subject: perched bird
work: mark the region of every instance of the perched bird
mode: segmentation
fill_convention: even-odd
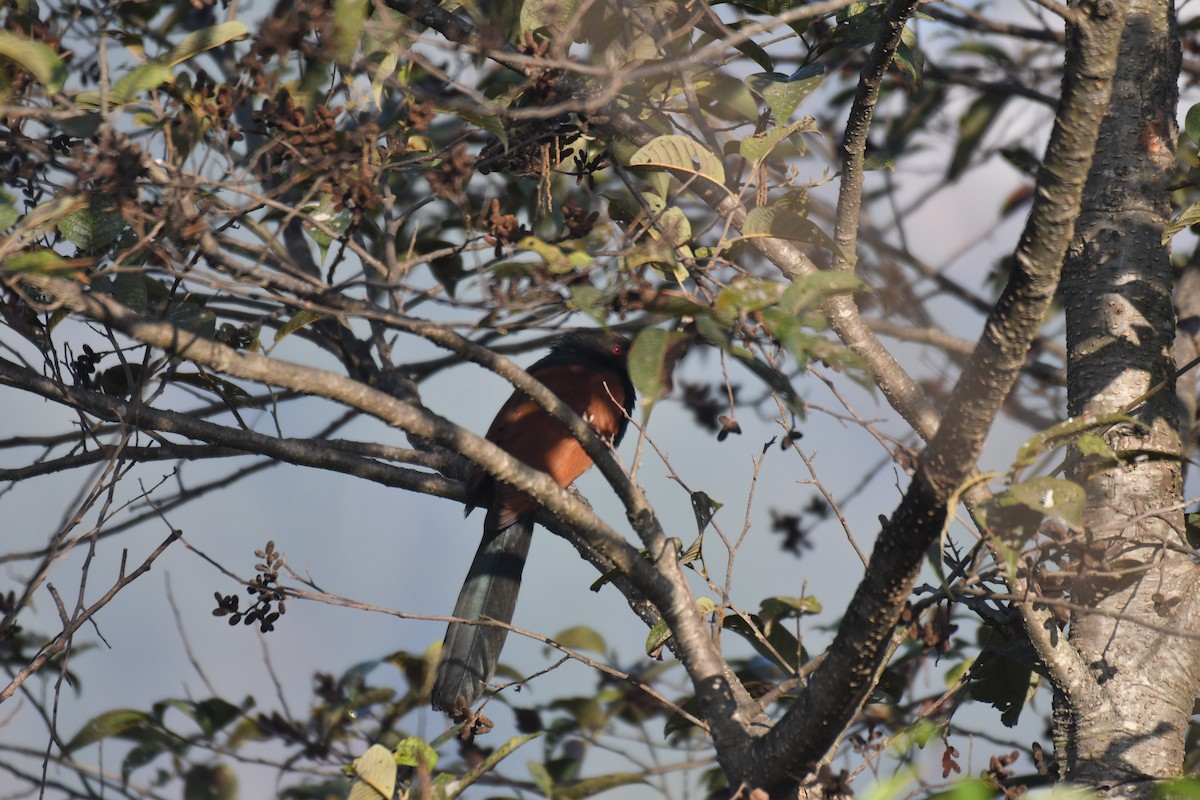
[[[511,623],[532,534],[537,501],[475,467],[467,478],[466,514],[476,507],[487,507],[482,539],[457,600],[453,616],[469,620],[483,617]],[[526,371],[554,393],[602,437],[620,443],[636,398],[627,368],[628,340],[618,335],[595,330],[567,332],[554,339],[549,353]],[[518,389],[501,408],[487,433],[487,439],[531,467],[549,473],[563,488],[570,486],[593,462],[565,427]],[[432,708],[451,712],[473,705],[494,673],[507,632],[502,627],[451,622],[448,626],[432,697]]]

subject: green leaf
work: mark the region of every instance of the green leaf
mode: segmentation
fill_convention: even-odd
[[[393,750],[395,763],[401,766],[414,767],[419,767],[431,772],[435,768],[439,758],[436,750],[422,739],[415,737],[407,737],[399,742]]]
[[[242,715],[242,708],[223,699],[214,697],[193,704],[191,717],[201,729],[205,736],[209,738]]]
[[[671,637],[671,632],[668,623],[663,619],[659,619],[652,627],[647,637],[645,645],[645,651],[648,655],[652,655],[662,648]]]
[[[948,52],[966,54],[977,55],[993,62],[998,66],[1008,69],[1014,66],[1014,59],[1007,51],[993,43],[974,39],[961,41],[949,49]]]
[[[20,215],[15,205],[16,201],[12,195],[0,188],[0,231],[6,230],[12,227],[17,221]]]
[[[690,499],[697,525],[698,532],[702,533],[708,526],[716,512],[723,507],[722,503],[718,502],[702,491],[691,492]]]
[[[55,50],[46,44],[23,38],[5,31],[0,31],[0,56],[15,63],[30,74],[51,93],[58,92],[64,84],[67,76],[66,66]]]
[[[629,168],[649,183],[653,194],[661,202],[665,202],[670,184],[670,174],[645,166],[638,167],[631,161],[640,151],[639,147],[628,139],[616,138],[611,145],[612,152],[618,163]],[[624,196],[610,197],[610,215],[611,213],[611,203],[616,202],[618,214],[625,213],[625,219],[634,219],[642,210],[629,194]],[[614,221],[623,222],[621,216],[614,216]]]
[[[821,85],[824,79],[824,67],[820,63],[802,68],[788,77],[776,72],[768,72],[753,74],[745,79],[747,86],[766,102],[777,122],[781,125],[787,122],[795,110],[805,98]]]
[[[1081,455],[1096,457],[1107,462],[1116,463],[1120,461],[1117,455],[1103,438],[1097,435],[1088,433],[1079,436],[1075,441],[1075,445]]]
[[[491,773],[500,762],[526,743],[541,736],[540,732],[512,738],[498,748],[471,770],[454,782],[452,788],[448,785],[444,786],[444,795],[447,800],[452,800],[458,797],[468,788],[482,777]]]
[[[739,153],[753,164],[757,165],[767,158],[780,144],[799,132],[813,132],[817,130],[816,123],[812,117],[806,117],[785,126],[776,127],[744,137],[738,144]],[[801,145],[800,155],[807,150]]]
[[[550,701],[549,709],[567,713],[572,719],[573,725],[580,729],[599,733],[611,720],[599,695],[587,694],[581,696],[561,698]],[[545,762],[550,771],[551,776],[556,782],[573,779],[577,770],[578,761],[570,758]]]
[[[151,62],[136,67],[124,75],[111,87],[107,97],[109,105],[116,106],[131,103],[144,93],[155,89],[172,81],[174,77],[172,68],[155,62]],[[79,92],[75,97],[76,104],[85,108],[99,108],[101,96],[97,91]]]
[[[1017,470],[1031,465],[1043,454],[1072,443],[1084,434],[1095,430],[1106,429],[1118,424],[1126,424],[1144,429],[1144,424],[1130,415],[1114,413],[1101,415],[1088,414],[1071,418],[1035,435],[1023,443],[1017,454],[1013,469]]]
[[[1028,659],[1010,657],[1017,652],[990,646],[986,646],[972,667],[969,677],[969,691],[972,698],[989,704],[1001,711],[1001,722],[1007,727],[1013,727],[1017,722],[1025,704],[1037,684],[1037,676],[1033,673],[1032,662]]]
[[[980,779],[968,778],[956,782],[949,789],[926,796],[926,800],[991,800],[995,795],[995,790],[992,785]]]
[[[132,272],[123,272],[96,280],[93,284],[93,291],[109,295],[118,302],[139,314],[146,313],[149,303],[150,288],[144,275]]]
[[[1031,510],[1057,520],[1076,529],[1081,529],[1083,524],[1083,514],[1086,501],[1086,491],[1079,484],[1063,479],[1048,477],[1036,477],[1013,486],[997,499],[1000,506],[1006,505],[1019,504]]]
[[[831,296],[862,291],[868,288],[861,280],[850,271],[840,270],[824,270],[802,276],[793,281],[788,287],[780,301],[780,307],[792,314],[799,315],[817,308]]]
[[[588,651],[603,656],[607,650],[605,639],[594,629],[587,626],[580,625],[568,628],[558,633],[552,637],[555,642],[571,649]]]
[[[110,209],[101,209],[86,207],[73,212],[58,221],[57,228],[64,237],[85,252],[96,252],[104,249],[117,240],[128,226],[120,213]]]
[[[142,94],[172,82],[174,77],[173,71],[170,67],[157,63],[149,63],[137,66],[128,73],[121,77],[113,86],[109,96],[110,103],[121,104],[131,102]]]
[[[727,325],[721,323],[713,316],[703,314],[695,317],[696,330],[704,339],[726,351],[731,350],[732,342],[730,338]]]
[[[846,367],[861,368],[862,364],[853,353],[843,346],[821,336],[803,331],[799,319],[794,315],[780,308],[770,308],[762,310],[761,314],[764,326],[774,339],[790,353],[799,365],[804,365],[814,359],[831,365],[836,364]]]
[[[336,60],[343,65],[349,64],[357,48],[364,29],[367,15],[371,7],[371,0],[335,0],[333,12],[335,30],[334,39]]]
[[[153,738],[147,737],[138,745],[130,749],[122,761],[121,772],[123,780],[127,781],[135,770],[152,762],[160,755],[169,752],[173,752],[177,746],[165,733]]]
[[[142,94],[174,81],[174,67],[203,52],[247,37],[249,33],[248,27],[243,22],[231,21],[195,31],[187,36],[166,54],[135,67],[114,83],[108,94],[108,102],[112,105],[123,105],[134,101]],[[78,93],[75,98],[76,104],[86,108],[99,108],[101,93],[92,91]]]
[[[735,45],[735,49],[752,60],[765,71],[772,71],[774,67],[774,61],[765,49],[751,38]],[[737,20],[727,23],[730,30],[738,31],[753,24],[751,20]]]
[[[581,311],[602,325],[607,321],[610,296],[607,292],[588,283],[582,283],[569,286],[568,291],[572,304]]]
[[[910,91],[915,91],[921,87],[925,62],[922,51],[915,45],[915,38],[913,43],[902,42],[897,49],[893,61],[905,79]],[[905,39],[912,32],[912,28],[904,28]]]
[[[521,34],[534,32],[545,29],[556,31],[561,31],[569,20],[576,15],[578,7],[578,0],[525,0],[520,9],[520,30]]]
[[[554,784],[551,776],[545,766],[540,762],[534,761],[530,761],[527,765],[528,770],[535,784],[544,796],[548,798],[554,796]]]
[[[375,744],[369,747],[367,751],[353,762],[356,779],[348,796],[349,800],[392,800],[396,788],[397,763],[390,751],[381,745]]]
[[[0,272],[28,272],[36,274],[51,274],[67,269],[78,268],[82,264],[77,260],[69,260],[48,248],[18,253],[5,259],[0,265]]]
[[[900,800],[914,794],[912,790],[917,778],[914,768],[910,767],[906,769],[902,767],[892,774],[881,778],[869,786],[864,792],[859,795],[860,800]]]
[[[87,138],[96,134],[104,119],[103,115],[95,112],[86,112],[76,115],[59,119],[57,123],[59,129],[69,136],[77,138]]]
[[[88,206],[88,200],[85,196],[60,194],[34,208],[21,217],[14,232],[5,243],[5,249],[10,252],[22,249],[30,244],[40,235],[48,230],[64,217],[80,209]]]
[[[166,54],[154,60],[167,66],[175,66],[208,50],[247,38],[249,34],[248,25],[239,21],[229,21],[195,31],[184,38]]]
[[[1200,779],[1185,777],[1156,783],[1154,788],[1153,797],[1157,800],[1200,800]]]
[[[959,138],[947,171],[947,180],[955,180],[965,171],[984,136],[999,116],[1011,95],[1006,92],[985,92],[970,105],[959,121]]]
[[[657,137],[639,149],[630,159],[630,166],[647,166],[671,169],[702,176],[723,188],[726,174],[723,165],[718,157],[703,145],[688,136],[672,134]]]
[[[747,88],[744,82],[723,73],[710,73],[694,82],[696,97],[706,115],[733,122],[756,123],[760,115],[758,101]],[[759,46],[751,42],[754,48]]]
[[[184,783],[183,800],[238,800],[238,786],[236,774],[228,765],[218,763],[213,765],[199,764],[194,766],[185,774]]]
[[[93,743],[117,736],[136,728],[153,724],[153,719],[146,713],[131,709],[118,709],[105,712],[92,718],[80,730],[63,748],[65,753],[71,753]]]
[[[566,250],[535,236],[526,236],[515,244],[518,249],[532,252],[541,257],[552,274],[561,275],[572,273],[585,269],[594,259],[590,254],[582,250]]]
[[[371,82],[372,96],[376,106],[383,107],[384,102],[383,93],[390,80],[398,74],[401,63],[399,58],[407,49],[402,42],[396,42],[391,49],[384,54],[377,65]]]
[[[97,377],[96,382],[103,393],[118,397],[127,397],[131,395],[135,388],[142,385],[143,377],[143,370],[140,364],[118,364],[102,371]]]
[[[764,620],[758,615],[753,614],[745,615],[750,619],[749,623],[738,614],[727,614],[723,621],[723,628],[737,634],[747,641],[762,657],[786,670],[795,670],[807,661],[807,653],[793,633],[785,625],[766,625]]]
[[[777,393],[791,411],[795,413],[801,420],[807,416],[807,407],[803,399],[797,395],[794,388],[784,375],[774,368],[760,361],[741,349],[732,347],[727,351],[736,358],[740,363]]]
[[[719,319],[726,321],[732,321],[742,314],[755,312],[778,303],[783,294],[785,287],[782,283],[751,277],[742,277],[733,281],[720,291],[714,303],[713,309]]]
[[[878,38],[881,29],[884,24],[882,7],[864,2],[853,2],[839,10],[835,16],[838,24],[832,33],[824,36],[819,46],[808,55],[810,59],[835,49],[851,50],[865,47],[874,43]]]
[[[1198,146],[1200,146],[1200,103],[1191,106],[1186,113],[1185,122],[1185,130],[1186,134],[1191,141]]]
[[[291,334],[305,326],[324,318],[323,316],[303,308],[294,315],[294,316],[278,329],[274,337],[274,342],[277,343]]]
[[[455,248],[451,253],[433,258],[429,261],[429,268],[435,278],[445,289],[450,296],[454,297],[458,283],[469,274],[463,264],[461,247],[442,240],[435,240],[428,243],[428,250],[443,250],[449,247]]]
[[[660,619],[652,628],[646,642],[646,654],[652,654],[666,644],[670,639],[672,634],[665,620]],[[718,604],[711,598],[704,595],[695,600],[696,609],[701,614],[706,616],[717,610]]]
[[[251,402],[252,396],[241,387],[227,380],[205,373],[176,371],[170,375],[170,382],[191,386],[200,390],[216,394],[231,405],[243,406],[252,405],[259,406],[258,402]]]
[[[1200,201],[1197,201],[1175,217],[1165,226],[1162,237],[1162,243],[1165,244],[1175,235],[1193,225],[1200,223]]]
[[[199,304],[188,300],[171,304],[167,314],[168,321],[183,329],[208,339],[215,339],[216,333],[216,314]]]
[[[754,208],[747,215],[741,231],[744,237],[771,237],[803,242],[824,248],[852,266],[857,262],[854,254],[846,252],[816,224],[788,208],[772,204],[771,206]]]
[[[698,532],[697,537],[680,555],[679,559],[680,563],[686,565],[702,558],[702,549],[705,531],[716,511],[723,507],[722,503],[718,502],[702,491],[698,491],[691,494],[690,499],[693,512],[696,519]]]
[[[657,328],[645,328],[637,334],[631,348],[628,361],[630,377],[640,396],[640,401],[648,413],[653,404],[670,390],[674,363],[674,354],[687,337],[681,332],[670,332]]]
[[[763,622],[763,631],[769,635],[775,623],[782,619],[797,618],[806,615],[816,614],[822,612],[822,605],[817,598],[810,596],[799,597],[779,596],[765,598],[762,602],[759,615]]]
[[[690,222],[684,211],[676,206],[671,206],[662,211],[658,216],[654,227],[651,231],[652,235],[660,236],[673,247],[678,247],[687,243],[691,238],[692,234]]]
[[[323,194],[317,202],[307,204],[303,210],[308,219],[303,220],[302,229],[317,244],[320,254],[320,260],[324,262],[329,246],[336,240],[334,236],[339,236],[348,229],[352,220],[352,214],[348,208],[336,209],[332,195]],[[326,230],[319,229],[314,222],[323,226]],[[333,236],[325,231],[331,231]]]
[[[576,781],[565,785],[559,785],[555,787],[553,796],[558,800],[582,800],[618,787],[647,782],[646,778],[643,774],[621,773],[614,773]]]

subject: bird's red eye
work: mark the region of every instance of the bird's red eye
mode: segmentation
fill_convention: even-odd
[[[620,355],[623,353],[624,349],[622,345],[613,345],[611,349],[614,355]]]

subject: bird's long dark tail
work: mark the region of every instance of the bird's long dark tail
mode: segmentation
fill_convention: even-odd
[[[532,538],[533,522],[530,517],[524,517],[498,531],[484,534],[458,597],[453,614],[457,618],[471,620],[485,617],[508,623],[513,617],[523,570]],[[495,671],[507,633],[505,628],[489,625],[472,625],[453,622],[448,625],[431,701],[433,709],[451,712],[459,706],[459,697],[469,707],[476,702]]]

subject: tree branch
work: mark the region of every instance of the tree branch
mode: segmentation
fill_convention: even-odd
[[[121,572],[116,581],[102,597],[88,607],[80,609],[67,620],[62,630],[48,644],[44,645],[35,657],[13,677],[8,685],[0,691],[0,704],[8,699],[26,680],[40,669],[51,659],[63,652],[68,646],[75,632],[109,602],[119,592],[139,577],[149,571],[153,563],[180,535],[180,531],[173,531],[133,572],[126,575],[124,571],[124,557],[122,561]]]
[[[808,687],[756,750],[765,785],[797,781],[816,765],[862,699],[921,565],[927,547],[940,535],[953,493],[971,473],[993,420],[1019,375],[1057,286],[1062,262],[1072,238],[1103,115],[1110,100],[1119,44],[1125,21],[1124,9],[1110,3],[1101,11],[1091,7],[1088,23],[1074,32],[1079,46],[1069,48],[1063,95],[1038,180],[1034,204],[1015,254],[1015,267],[1000,298],[990,314],[974,354],[954,388],[942,424],[921,457],[909,489],[877,541],[869,569],[848,608],[825,663],[814,673]],[[1040,653],[1057,684],[1073,695],[1095,691],[1095,681],[1074,649],[1061,643],[1038,641],[1039,646],[1054,648]],[[1018,604],[1023,611],[1033,611],[1027,604]],[[1039,614],[1025,624],[1036,625]]]
[[[667,540],[640,492],[630,485],[621,493],[636,497],[638,503],[626,509],[637,533],[658,546],[646,545],[654,561],[653,566],[589,508],[544,473],[532,469],[488,441],[424,409],[337,374],[234,349],[163,322],[147,320],[105,294],[84,292],[76,282],[46,276],[28,275],[22,279],[62,305],[147,344],[228,375],[335,400],[465,456],[502,481],[535,498],[546,509],[587,534],[590,544],[612,561],[663,614],[675,636],[676,651],[697,688],[697,695],[717,741],[737,748],[746,740],[748,728],[761,723],[761,711],[731,674],[713,642],[678,563],[676,548]],[[618,468],[604,444],[564,403],[512,363],[440,326],[401,319],[398,326],[458,351],[471,360],[490,365],[567,424],[589,450]]]
[[[372,459],[341,452],[328,445],[316,445],[307,439],[275,437],[253,431],[230,427],[198,419],[188,414],[155,409],[140,403],[136,404],[88,390],[65,386],[0,357],[0,383],[27,391],[110,422],[122,422],[141,429],[181,435],[244,454],[259,454],[292,464],[329,470],[373,481],[383,485],[443,497],[458,499],[462,496],[460,483],[435,474],[388,465]],[[82,455],[70,458],[87,459]]]

